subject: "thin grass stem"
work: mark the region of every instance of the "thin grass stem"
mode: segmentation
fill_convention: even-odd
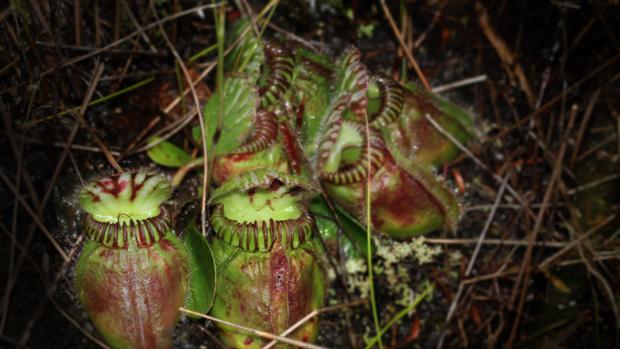
[[[371,237],[372,233],[371,208],[371,181],[372,175],[371,170],[370,133],[370,127],[367,112],[364,115],[365,122],[366,140],[367,177],[366,179],[366,239],[367,261],[369,285],[370,296],[373,319],[375,330],[378,336],[379,348],[383,349],[383,345],[380,333],[380,326],[375,293],[372,256],[372,241]]]
[[[421,294],[417,296],[411,304],[407,307],[403,309],[398,313],[381,328],[378,334],[370,341],[368,343],[365,348],[368,349],[372,348],[377,342],[381,343],[381,336],[403,317],[407,314],[414,310],[420,302],[426,298],[434,289],[433,284],[429,284]]]

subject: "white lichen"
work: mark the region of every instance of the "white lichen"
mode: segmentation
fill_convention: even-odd
[[[387,282],[388,292],[394,295],[395,303],[404,306],[410,305],[414,298],[415,292],[413,288],[413,283],[411,278],[410,269],[412,262],[419,265],[430,263],[442,252],[441,248],[437,246],[429,246],[423,237],[411,239],[410,241],[400,242],[374,237],[377,258],[373,266],[373,272],[377,275],[384,277]],[[348,287],[350,292],[356,292],[362,297],[367,297],[369,294],[369,286],[366,260],[361,258],[357,259],[351,258],[346,261],[345,267],[348,277]]]

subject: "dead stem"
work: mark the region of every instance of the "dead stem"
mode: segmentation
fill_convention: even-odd
[[[520,286],[520,293],[515,317],[507,345],[508,349],[512,348],[513,344],[523,311],[526,293],[529,288],[529,282],[531,271],[531,261],[534,244],[538,236],[548,204],[555,189],[556,182],[559,180],[567,144],[566,140],[561,145],[560,149],[556,158],[557,159],[543,198],[542,205],[538,212],[534,226],[528,236],[528,246],[526,249],[517,278],[513,288],[513,292],[509,303],[509,309],[517,298],[517,291]],[[571,112],[567,129],[567,135],[571,132],[572,128],[578,109],[577,105],[572,105]]]
[[[437,93],[445,92],[450,90],[483,82],[487,80],[487,75],[480,75],[473,77],[464,79],[446,84],[432,88],[432,92]]]
[[[520,63],[516,59],[514,55],[504,40],[492,26],[487,12],[484,6],[480,2],[476,2],[475,6],[480,26],[484,34],[497,52],[499,57],[505,65],[504,67],[513,81],[515,75],[521,88],[526,95],[530,107],[534,107],[536,99],[530,84]]]
[[[315,349],[327,349],[327,348],[288,338],[275,335],[270,333],[255,329],[233,323],[223,320],[204,314],[180,307],[179,310],[185,313],[229,326],[242,331],[264,338],[288,344],[295,345],[302,348]]]
[[[88,130],[93,138],[94,142],[98,145],[105,157],[108,161],[118,172],[122,172],[123,169],[111,153],[107,146],[100,138],[97,134],[95,130],[88,124],[84,118],[85,113],[88,103],[83,103],[83,104],[78,113],[71,112],[80,124],[80,125]],[[89,102],[92,97],[100,77],[104,69],[104,65],[100,62],[95,69],[93,77],[86,94],[84,99]]]
[[[524,247],[528,246],[528,242],[521,240],[495,239],[485,239],[481,241],[478,239],[456,239],[434,238],[425,238],[424,242],[428,244],[451,245],[475,245],[479,243],[479,240],[481,245],[494,245],[511,246]],[[549,248],[560,248],[564,247],[568,244],[564,242],[546,241],[538,241],[533,244],[538,247]]]
[[[13,193],[19,200],[19,202],[31,218],[36,224],[59,254],[65,261],[70,260],[66,254],[52,235],[32,209],[25,200],[22,195],[20,195],[15,186],[4,173],[0,168],[0,178],[4,183]]]
[[[40,76],[45,76],[55,71],[56,69],[66,67],[77,63],[105,52],[109,49],[117,46],[137,36],[146,31],[165,23],[179,18],[188,15],[210,8],[221,6],[221,3],[220,3],[197,6],[191,8],[163,18],[153,23],[147,25],[123,38],[117,39],[113,42],[101,48],[89,53],[71,59],[63,63],[57,68],[52,68],[42,72]]]
[[[426,78],[424,74],[420,68],[412,53],[412,49],[406,45],[405,41],[393,18],[391,13],[388,7],[385,2],[385,0],[381,0],[381,5],[386,18],[387,18],[389,23],[403,50],[410,63],[411,64],[426,90],[430,91],[431,87]]]
[[[502,182],[491,211],[480,234],[476,243],[476,246],[469,261],[464,277],[468,277],[471,273],[475,264],[480,249],[497,211],[497,207],[503,198],[503,194],[506,188],[508,177],[506,174]],[[463,290],[463,284],[461,283],[453,300],[449,308],[448,313],[446,318],[446,322],[449,322],[452,318],[457,307]]]
[[[167,35],[157,13],[153,2],[149,2],[152,12],[158,23],[160,31],[167,45],[174,56],[182,71],[188,85],[191,91],[197,117],[200,125],[201,139],[205,140],[208,131],[203,118],[200,102],[191,77],[181,57]],[[207,216],[206,211],[206,207],[209,183],[209,155],[207,147],[207,141],[202,141],[202,150],[204,157],[203,166],[201,208],[201,232],[203,236],[206,236]]]
[[[30,319],[20,338],[20,346],[25,346],[28,342],[37,321],[43,313],[46,304],[51,298],[57,290],[59,282],[64,278],[69,269],[71,263],[77,254],[81,249],[81,245],[83,237],[81,235],[73,245],[67,258],[59,269],[51,284],[47,289],[45,296],[41,298]]]
[[[424,116],[432,125],[433,127],[468,156],[479,166],[484,170],[488,172],[499,184],[503,183],[503,179],[495,173],[491,171],[486,164],[485,164],[476,156],[453,136],[448,132],[441,127],[428,113],[425,113]],[[510,194],[517,199],[520,203],[526,210],[528,214],[533,216],[533,213],[527,204],[527,202],[510,184],[506,184],[506,187]]]
[[[552,263],[584,241],[604,227],[615,220],[617,216],[615,213],[602,220],[583,234],[577,238],[565,244],[563,248],[552,255],[548,257],[544,260],[538,265],[538,269],[545,269],[550,267]]]
[[[449,0],[443,0],[434,14],[431,22],[428,26],[415,42],[413,45],[413,48],[416,49],[420,47],[426,38],[429,33],[434,27],[441,16],[442,12]]]
[[[590,275],[592,275],[598,280],[600,285],[603,290],[603,294],[607,296],[607,300],[616,320],[616,327],[620,327],[620,314],[616,302],[616,297],[612,289],[607,281],[603,275],[595,268],[590,259],[591,258],[586,257],[581,244],[577,244],[578,251],[580,256],[581,260],[586,267]],[[574,229],[570,229],[572,235],[578,235]]]
[[[278,336],[282,337],[286,337],[312,318],[324,313],[342,309],[362,305],[367,304],[367,300],[358,300],[347,303],[331,306],[330,306],[315,310],[311,312],[299,320],[294,324],[284,331]],[[277,344],[277,340],[273,340],[267,344],[261,349],[269,349]]]
[[[557,103],[562,101],[569,93],[574,91],[578,87],[613,65],[620,59],[620,53],[610,59],[606,62],[598,67],[576,82],[565,89],[559,94],[548,101],[539,108],[524,117],[520,119],[508,128],[501,132],[497,135],[487,139],[487,142],[493,142],[504,137],[509,133],[514,131],[535,117],[543,115],[544,112],[546,112]]]
[[[42,283],[50,295],[49,299],[60,314],[64,317],[83,334],[99,346],[99,347],[109,349],[107,345],[95,337],[90,333],[66,312],[62,308],[53,297],[53,292],[49,292],[51,286],[47,278],[47,274],[43,272],[39,266],[27,252],[25,248],[9,233],[7,228],[2,224],[0,222],[0,228],[13,242],[20,251],[25,254],[27,260],[37,273]],[[17,348],[19,343],[15,339],[14,343]],[[4,315],[8,308],[2,311]],[[79,245],[79,239],[75,246]]]
[[[573,149],[572,155],[570,159],[570,166],[573,167],[577,159],[580,149],[581,144],[585,135],[587,128],[587,126],[593,113],[594,108],[598,101],[601,94],[602,89],[597,89],[592,95],[584,113],[584,117],[582,118]]]

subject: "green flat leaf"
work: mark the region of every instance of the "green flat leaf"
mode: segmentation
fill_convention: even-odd
[[[248,134],[250,130],[258,104],[258,92],[247,76],[230,76],[225,79],[223,88],[224,92],[224,97],[221,134],[215,147],[215,156],[233,152],[241,145],[244,140],[244,136]],[[216,91],[209,99],[204,108],[203,114],[207,130],[207,146],[210,148],[213,144],[213,138],[218,126],[218,115],[219,99],[218,94]],[[194,128],[193,133],[195,138],[199,140],[201,137],[199,128]]]
[[[347,257],[358,258],[362,258],[366,256],[366,229],[347,213],[336,205],[336,213],[345,233],[341,237],[340,242],[342,250]],[[317,197],[312,202],[310,209],[314,216],[318,230],[328,247],[335,246],[338,236],[339,227],[329,207],[323,198]]]
[[[217,274],[215,260],[210,246],[207,241],[196,228],[192,222],[185,230],[183,240],[187,248],[190,262],[190,284],[188,297],[186,299],[185,307],[194,311],[201,313],[207,313],[213,304],[215,295]]]
[[[324,131],[326,113],[330,104],[331,92],[329,88],[329,80],[331,77],[333,67],[325,59],[325,57],[316,55],[308,51],[300,49],[296,51],[297,59],[298,63],[295,68],[292,89],[298,102],[303,105],[303,122],[300,134],[301,140],[305,147],[306,157],[311,158],[316,150],[316,146],[310,145],[320,140],[322,131]]]
[[[226,47],[231,47],[238,39],[240,41],[233,51],[227,56],[225,63],[225,71],[230,72],[245,73],[252,77],[255,83],[260,74],[260,69],[265,60],[263,50],[263,43],[254,33],[250,28],[250,22],[246,17],[245,19],[237,21],[232,25],[231,32],[227,37]],[[247,31],[244,37],[240,39],[241,34],[245,31]]]
[[[187,163],[192,157],[181,148],[168,141],[163,141],[148,149],[147,152],[148,157],[154,162],[159,165],[170,167],[180,167]],[[161,139],[157,136],[149,137],[148,144],[152,144]]]

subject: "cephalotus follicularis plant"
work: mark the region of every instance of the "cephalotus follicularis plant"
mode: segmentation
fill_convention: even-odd
[[[241,40],[226,60],[227,75],[221,91],[215,93],[206,104],[203,112],[207,133],[202,140],[198,127],[193,131],[197,141],[206,142],[213,155],[210,172],[214,185],[209,196],[213,254],[219,276],[211,313],[222,319],[277,334],[323,304],[326,281],[321,257],[324,251],[316,245],[316,223],[310,209],[311,200],[320,200],[321,189],[339,207],[364,226],[368,210],[366,198],[370,195],[370,223],[373,231],[394,239],[403,240],[442,228],[455,229],[459,215],[459,204],[453,194],[434,173],[435,169],[454,158],[459,152],[452,140],[464,143],[473,135],[471,118],[458,107],[415,86],[406,87],[383,75],[370,73],[362,63],[358,49],[348,48],[335,60],[302,48],[290,48],[257,38],[250,30],[239,40],[247,22],[237,22],[228,41]],[[139,171],[109,176],[89,184],[80,191],[80,202],[85,211],[85,233],[89,239],[77,265],[76,289],[79,297],[97,328],[113,347],[157,348],[170,346],[170,333],[179,315],[178,309],[191,286],[190,256],[172,230],[171,219],[164,204],[171,194],[170,185],[162,175]],[[265,344],[260,338],[229,326],[220,326],[222,340],[226,345],[237,348],[258,348]],[[316,338],[318,324],[312,320],[291,334],[294,339],[311,342]],[[433,120],[454,139],[447,139],[429,120]],[[223,93],[223,110],[219,111],[219,93]]]

